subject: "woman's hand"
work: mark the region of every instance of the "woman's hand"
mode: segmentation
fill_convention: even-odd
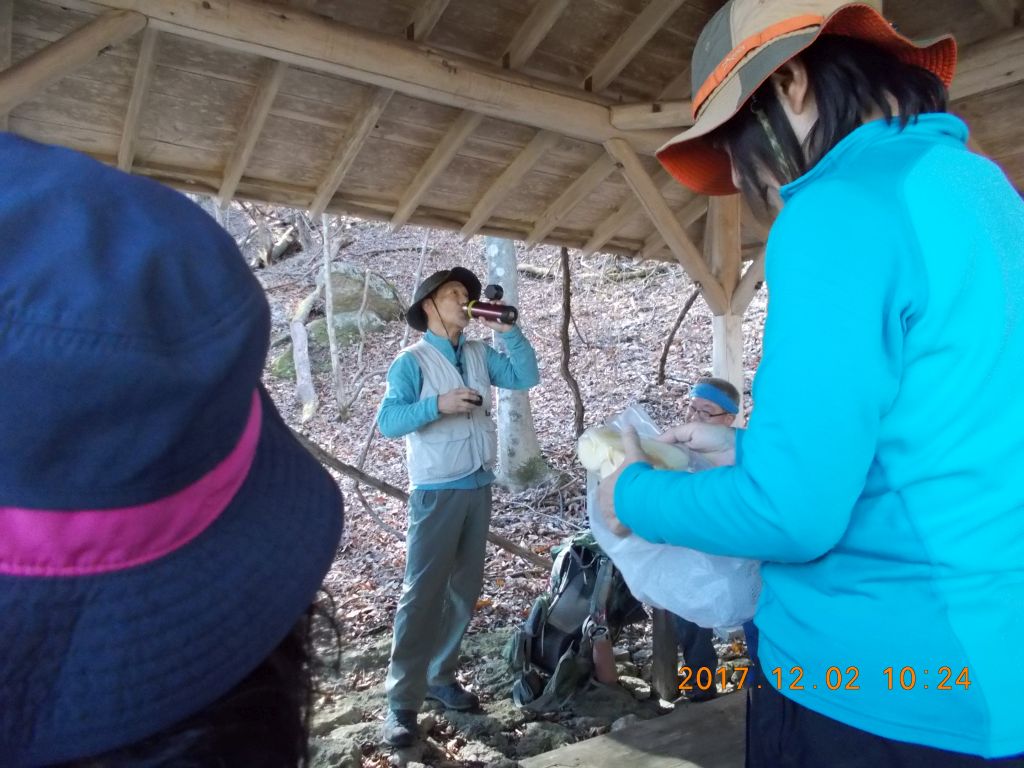
[[[681,445],[703,457],[716,466],[727,466],[735,463],[735,449],[736,429],[723,425],[691,422],[668,429],[656,438],[660,442]]]
[[[598,500],[599,512],[613,534],[623,537],[631,533],[630,529],[621,523],[616,515],[614,507],[614,493],[617,482],[624,469],[634,463],[651,461],[641,448],[638,435],[634,428],[628,426],[622,433],[622,439],[625,456],[623,463],[618,467],[616,471],[601,481],[598,488]]]

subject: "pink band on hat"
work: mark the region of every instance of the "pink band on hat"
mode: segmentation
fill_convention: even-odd
[[[261,428],[262,406],[258,392],[253,395],[249,417],[238,444],[216,467],[192,485],[168,497],[142,505],[105,510],[55,511],[0,507],[0,574],[19,576],[82,576],[116,571],[147,563],[182,547],[210,526],[228,506],[246,478],[254,458]]]

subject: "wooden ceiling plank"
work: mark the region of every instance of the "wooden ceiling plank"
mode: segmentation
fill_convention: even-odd
[[[533,167],[546,152],[558,142],[558,134],[546,131],[540,131],[534,137],[485,192],[473,209],[467,221],[461,230],[462,238],[467,239],[477,233],[490,217],[493,212],[507,195]]]
[[[699,197],[692,200],[675,216],[684,230],[691,226],[707,213],[709,197]],[[655,230],[645,241],[639,256],[640,259],[654,258],[667,245],[659,230]]]
[[[483,117],[475,112],[464,111],[458,117],[453,125],[438,144],[404,193],[391,220],[391,228],[397,229],[404,225],[416,208],[423,196],[441,172],[445,170],[465,140],[479,125]]]
[[[613,126],[621,130],[635,130],[669,128],[679,129],[693,125],[692,102],[688,100],[674,100],[614,105],[610,107],[610,119]]]
[[[1024,79],[1024,26],[1002,33],[964,48],[961,52],[956,74],[950,89],[950,100],[954,101],[1019,83]]]
[[[692,279],[699,284],[706,302],[715,315],[723,315],[728,311],[729,305],[722,287],[711,272],[701,253],[687,235],[660,194],[655,184],[647,173],[634,150],[624,139],[611,139],[605,143],[606,150],[621,168],[626,181],[640,200],[641,204],[678,260]]]
[[[240,129],[230,158],[227,164],[218,194],[220,207],[226,210],[233,198],[235,190],[248,164],[288,67],[288,65],[278,61],[268,61],[266,70],[261,78]]]
[[[127,109],[118,152],[117,166],[121,171],[130,172],[134,157],[142,106],[151,80],[154,67],[155,55],[159,32],[148,27],[144,32],[134,75],[132,90]]]
[[[1002,27],[1007,29],[1012,28],[1020,23],[1021,11],[1021,6],[1018,0],[977,0],[983,9]]]
[[[406,28],[406,36],[408,40],[424,41],[436,25],[449,4],[450,0],[425,0],[418,7]]]
[[[609,124],[607,99],[576,93],[574,89],[483,64],[460,55],[437,50],[331,20],[297,9],[282,10],[280,6],[245,0],[104,0],[103,6],[130,8],[145,13],[156,28],[236,50],[271,58],[356,81],[399,91],[418,99],[474,111],[500,120],[520,123],[594,143],[627,135]],[[673,134],[669,131],[633,131],[627,136],[639,152],[651,154]]]
[[[354,118],[345,136],[339,145],[315,194],[309,212],[315,218],[324,213],[331,199],[337,191],[360,151],[395,92],[391,89],[377,88],[368,98],[362,109]],[[421,41],[430,34],[448,4],[446,0],[443,4],[434,0],[425,0],[414,13],[407,28],[407,34],[415,41]]]
[[[544,212],[537,220],[526,241],[527,247],[532,247],[542,240],[563,220],[576,205],[597,188],[616,168],[616,162],[605,153],[599,158],[560,195]]]
[[[629,198],[610,216],[601,222],[582,249],[580,254],[587,256],[597,251],[614,237],[641,209],[640,203],[635,195],[630,194]],[[676,182],[663,169],[659,169],[652,180],[662,194],[666,187]]]
[[[14,107],[31,98],[49,85],[78,70],[93,60],[106,48],[116,45],[145,28],[147,23],[146,16],[129,10],[115,10],[103,14],[63,38],[12,66],[0,73],[0,114],[6,114]]]
[[[584,81],[584,88],[594,92],[600,92],[608,87],[650,39],[678,9],[684,0],[650,0],[646,7],[634,20],[622,35],[601,58]]]
[[[10,68],[12,61],[13,10],[14,0],[0,0],[0,71]],[[8,127],[7,111],[0,113],[0,131],[6,131]]]
[[[569,3],[569,0],[538,0],[527,19],[517,31],[501,58],[502,66],[508,69],[518,69],[527,61],[558,20]]]
[[[690,65],[687,64],[662,90],[659,96],[659,100],[679,100],[688,99],[691,95],[691,74]]]

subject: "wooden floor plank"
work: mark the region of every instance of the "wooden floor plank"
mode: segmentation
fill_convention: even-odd
[[[520,761],[522,768],[620,768],[625,765],[634,768],[742,768],[744,759],[746,693],[734,693],[700,704],[682,704],[671,714],[647,721],[630,728],[590,739]]]

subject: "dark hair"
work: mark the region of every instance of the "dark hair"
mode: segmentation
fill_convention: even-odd
[[[233,689],[203,710],[142,741],[88,759],[62,764],[61,768],[245,768],[286,768],[309,765],[308,743],[311,712],[318,666],[313,639],[325,629],[335,638],[332,642],[340,652],[339,632],[333,617],[333,606],[315,603],[267,658]]]
[[[736,387],[728,381],[724,379],[712,377],[702,377],[697,381],[697,385],[703,384],[707,384],[715,388],[731,400],[738,407],[740,400],[740,394]]]
[[[819,117],[801,147],[777,97],[771,79],[761,85],[736,115],[712,136],[714,142],[728,149],[741,182],[741,191],[755,210],[767,206],[767,189],[762,177],[765,172],[783,184],[789,183],[815,166],[821,158],[861,124],[865,113],[877,109],[888,121],[894,118],[891,98],[895,103],[901,129],[921,114],[946,111],[947,93],[944,85],[931,71],[901,61],[889,52],[871,43],[854,38],[825,34],[796,57],[806,66]],[[774,146],[762,121],[766,122],[774,136]]]

